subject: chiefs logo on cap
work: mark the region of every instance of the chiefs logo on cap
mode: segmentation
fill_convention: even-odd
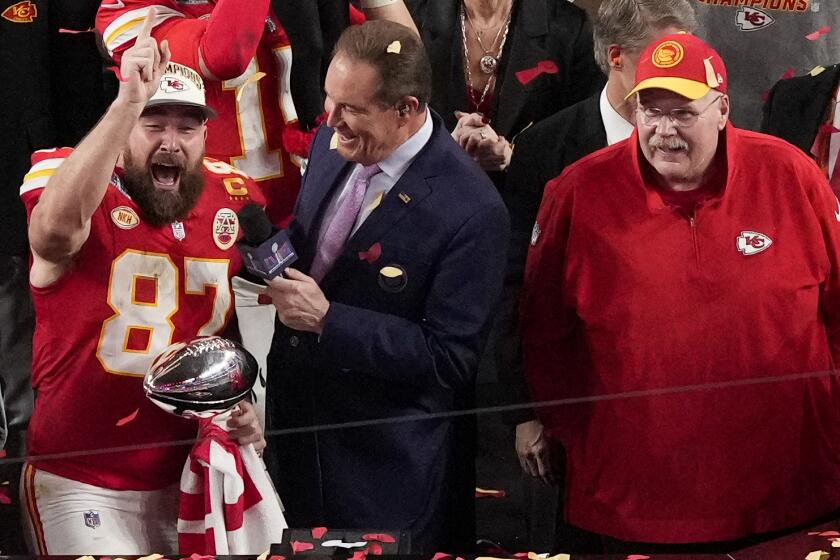
[[[659,68],[670,68],[675,66],[683,60],[684,56],[684,51],[683,46],[675,41],[665,41],[656,48],[652,55],[652,63]]]
[[[179,92],[188,90],[189,89],[188,85],[184,82],[180,80],[168,76],[164,76],[161,80],[160,85],[160,89],[167,93]]]
[[[25,0],[10,6],[0,14],[3,18],[14,23],[32,23],[38,14],[37,7],[29,0]]]

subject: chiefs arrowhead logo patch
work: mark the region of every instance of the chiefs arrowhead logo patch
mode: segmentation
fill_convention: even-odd
[[[737,250],[747,257],[764,251],[770,247],[773,243],[772,239],[762,233],[751,231],[742,231],[736,240],[736,244]]]
[[[765,28],[774,23],[774,18],[769,14],[761,10],[749,7],[742,7],[736,14],[736,23],[741,31],[754,31]]]
[[[29,0],[24,0],[6,8],[0,15],[5,19],[14,23],[32,23],[38,14],[37,6]]]

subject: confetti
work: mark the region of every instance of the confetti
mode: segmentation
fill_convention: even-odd
[[[433,555],[432,560],[441,560],[447,558],[452,558],[451,554],[440,552],[438,552]]]
[[[0,458],[5,458],[7,455],[7,453],[5,449],[1,449],[3,450],[0,450]]]
[[[816,41],[819,37],[828,33],[832,30],[832,26],[825,26],[809,34],[805,35],[805,38],[811,41]]]
[[[375,533],[373,534],[364,534],[361,538],[366,541],[376,541],[384,543],[395,543],[396,539],[392,536],[387,534],[379,533]]]
[[[334,132],[333,136],[331,138],[330,145],[330,149],[333,150],[337,149],[339,138],[338,133]]]
[[[833,537],[840,537],[840,532],[836,531],[828,531],[818,532],[809,532],[808,535],[810,536]],[[834,130],[831,132],[840,132],[840,130],[833,127],[830,127]]]
[[[396,40],[395,40],[388,45],[386,49],[387,54],[388,53],[395,54],[400,54],[401,50],[401,45],[400,41]]]
[[[373,555],[381,555],[383,551],[382,546],[379,544],[375,542],[369,544],[368,552]]]
[[[366,556],[366,552],[364,551],[357,551],[352,555],[351,560],[365,560]]]
[[[315,527],[311,529],[311,534],[314,539],[320,540],[328,530],[326,527]]]
[[[829,553],[823,551],[817,550],[818,551],[813,551],[808,554],[805,558],[805,560],[828,560],[829,556]]]
[[[305,542],[295,541],[291,541],[291,545],[293,553],[297,554],[297,553],[305,551],[314,549],[314,544]]]
[[[76,30],[64,28],[59,28],[58,31],[61,34],[81,34],[94,32],[96,30],[93,28],[91,28],[83,30]]]
[[[257,560],[267,560],[269,553],[269,551],[265,551],[257,557]]]
[[[823,72],[825,71],[825,67],[824,67],[820,65],[816,65],[808,74],[813,77],[817,76]]]
[[[526,85],[542,74],[555,74],[559,72],[559,68],[555,62],[550,60],[542,60],[535,67],[519,71],[515,75],[522,85]]]
[[[139,408],[138,408],[129,415],[121,419],[116,422],[116,426],[119,427],[123,426],[133,421],[137,416],[139,412]]]
[[[487,489],[476,487],[475,492],[475,498],[479,499],[482,498],[502,498],[506,497],[506,492],[503,490]]]
[[[358,255],[359,260],[363,260],[371,264],[375,262],[380,258],[382,250],[380,242],[375,243],[366,251],[359,252]],[[377,539],[367,539],[367,536],[362,536],[367,540],[379,540]]]

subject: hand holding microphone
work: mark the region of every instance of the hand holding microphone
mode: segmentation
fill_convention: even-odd
[[[274,229],[262,208],[255,204],[248,204],[239,211],[238,216],[245,237],[238,245],[245,266],[252,275],[268,286],[267,292],[276,308],[281,322],[288,327],[297,330],[321,334],[325,315],[329,307],[329,303],[313,278],[288,266],[297,260],[297,256],[285,231]]]
[[[257,282],[266,282],[272,278],[280,276],[286,268],[297,260],[297,256],[285,230],[278,230],[273,227],[263,209],[258,204],[247,204],[238,213],[239,221],[245,238],[238,243],[238,248],[242,257],[244,266],[257,280],[251,280]]]

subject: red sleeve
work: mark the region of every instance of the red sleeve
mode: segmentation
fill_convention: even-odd
[[[819,224],[829,264],[828,274],[821,288],[820,301],[835,369],[840,363],[840,202],[829,185],[825,177],[812,160],[804,158],[803,166],[809,169],[797,170],[797,176],[801,177]]]
[[[269,0],[255,0],[251,3],[237,0],[219,0],[208,19],[199,19],[185,15],[172,0],[123,0],[117,4],[100,6],[97,16],[97,28],[102,35],[107,51],[119,62],[120,54],[134,43],[141,24],[151,6],[157,6],[157,14],[153,29],[153,36],[159,41],[166,39],[169,43],[173,60],[199,71],[199,51],[208,70],[219,80],[231,79],[243,74],[255,54],[264,30],[265,21],[268,16]]]
[[[539,405],[546,402],[576,396],[569,373],[572,368],[576,315],[564,296],[566,248],[569,236],[573,201],[571,183],[565,174],[547,183],[532,235],[525,273],[520,307],[521,333],[524,367],[537,413],[550,433],[568,424],[568,407]]]

